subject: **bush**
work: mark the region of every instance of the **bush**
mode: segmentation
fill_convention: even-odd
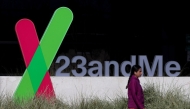
[[[7,97],[1,96],[0,99],[0,109],[126,109],[127,105],[127,98],[122,96],[118,96],[116,99],[112,100],[107,100],[101,99],[97,97],[90,98],[86,98],[82,96],[80,100],[74,100],[70,102],[72,103],[62,102],[62,100],[56,99],[51,102],[42,98],[35,98],[23,104],[22,105],[14,102],[11,98],[12,97]],[[190,100],[188,96],[184,94],[182,89],[179,87],[175,88],[175,87],[170,88],[170,89],[163,92],[164,88],[160,88],[160,86],[153,83],[146,83],[143,88],[144,89],[145,103],[146,109],[190,109]]]

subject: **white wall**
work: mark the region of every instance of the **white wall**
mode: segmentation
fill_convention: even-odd
[[[106,97],[106,99],[113,99],[118,96],[116,95],[121,95],[127,97],[127,91],[125,88],[126,85],[128,80],[128,77],[51,77],[51,78],[56,95],[59,99],[61,96],[61,99],[66,100],[76,99],[76,96],[80,98],[80,94],[84,94],[84,97],[89,97],[92,95],[102,98]],[[142,86],[144,86],[144,82],[145,83],[149,82],[159,84],[164,86],[159,88],[167,90],[170,86],[175,85],[176,87],[178,86],[182,86],[184,90],[185,88],[186,93],[190,92],[189,90],[190,82],[190,78],[188,77],[141,77],[140,79],[139,77]],[[0,76],[0,93],[3,94],[10,94],[12,95],[20,81],[21,77],[15,76]]]

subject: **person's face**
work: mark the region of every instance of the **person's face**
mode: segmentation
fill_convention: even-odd
[[[141,68],[136,72],[134,72],[134,73],[136,77],[140,77],[142,74],[142,69]]]

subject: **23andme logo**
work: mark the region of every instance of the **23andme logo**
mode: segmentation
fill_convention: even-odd
[[[37,96],[42,94],[46,97],[50,97],[55,96],[54,91],[48,70],[60,46],[72,22],[73,18],[73,14],[71,10],[69,8],[65,7],[59,7],[54,13],[43,35],[41,40],[39,42],[37,33],[34,25],[32,21],[28,19],[22,19],[18,21],[15,27],[16,32],[17,36],[24,59],[26,67],[26,69],[22,78],[13,96],[13,97],[17,98],[21,98],[28,99],[34,97],[36,94]]]

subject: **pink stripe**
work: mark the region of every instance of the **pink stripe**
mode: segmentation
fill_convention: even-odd
[[[30,63],[31,60],[36,50],[39,45],[39,42],[37,33],[34,25],[32,21],[28,19],[22,19],[18,21],[15,27],[16,32],[18,40],[19,40],[19,42],[21,49],[24,59],[26,67],[27,68]]]
[[[39,42],[37,33],[34,25],[32,21],[28,19],[22,19],[18,21],[15,27],[16,32],[19,42],[24,59],[26,67],[27,68],[30,63],[31,60],[36,50],[39,45]],[[49,73],[47,70],[45,77],[44,77],[36,94],[38,96],[44,94],[47,98],[51,97],[55,97],[55,95],[52,83],[50,77]]]

